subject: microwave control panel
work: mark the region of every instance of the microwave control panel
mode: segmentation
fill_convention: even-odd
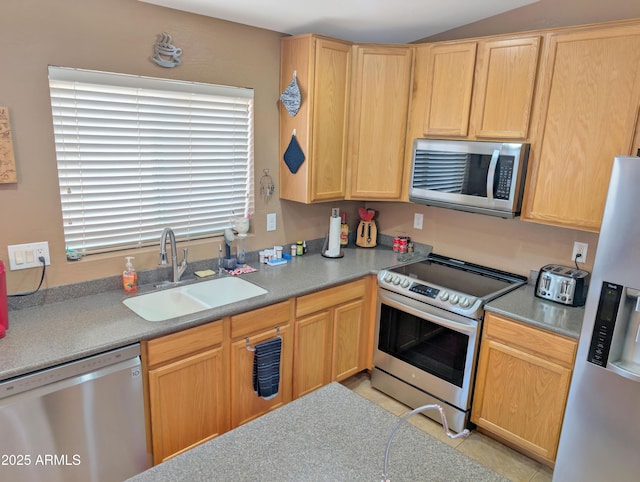
[[[514,157],[500,156],[497,177],[498,182],[494,189],[494,198],[499,199],[508,200],[510,195],[511,182],[513,177]]]

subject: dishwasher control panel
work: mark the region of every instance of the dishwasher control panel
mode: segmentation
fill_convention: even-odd
[[[44,386],[52,383],[83,374],[88,374],[97,370],[140,355],[140,345],[136,344],[85,358],[58,365],[38,371],[23,375],[0,382],[0,400],[4,398]]]

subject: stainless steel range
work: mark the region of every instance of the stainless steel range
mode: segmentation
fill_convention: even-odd
[[[438,403],[443,406],[450,427],[458,433],[467,426],[471,407],[472,392],[485,303],[527,283],[526,277],[430,253],[427,260],[378,272],[378,299],[372,374],[371,378],[372,386],[414,408],[425,404]]]

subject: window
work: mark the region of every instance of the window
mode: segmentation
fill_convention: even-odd
[[[65,241],[68,247],[88,254],[156,244],[164,227],[171,227],[180,241],[220,235],[229,225],[231,215],[245,215],[253,210],[253,90],[249,89],[55,67],[49,67],[49,80]]]

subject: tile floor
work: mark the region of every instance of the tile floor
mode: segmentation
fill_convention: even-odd
[[[465,439],[450,440],[444,433],[441,425],[426,417],[417,415],[410,418],[408,422],[451,446],[508,479],[515,482],[551,482],[553,470],[515,451],[484,435],[474,431],[470,436]],[[363,372],[344,381],[343,385],[376,404],[394,414],[400,416],[408,412],[410,408],[379,391],[371,387],[369,376],[367,372]]]

